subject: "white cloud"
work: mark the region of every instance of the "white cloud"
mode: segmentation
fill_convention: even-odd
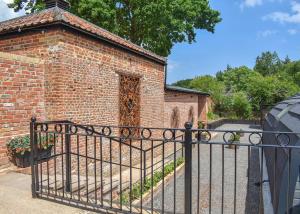
[[[295,29],[290,29],[287,31],[290,35],[294,35],[298,33],[299,32]]]
[[[0,12],[1,10],[0,17],[0,21],[4,21],[10,19],[23,15],[24,15],[24,11],[22,11],[15,13],[13,9],[8,8],[7,3],[11,3],[13,1],[11,0],[0,0]]]
[[[263,20],[271,20],[275,22],[284,23],[293,23],[300,24],[300,3],[293,1],[291,4],[291,11],[290,13],[278,11],[276,12],[274,12],[263,17]]]
[[[260,5],[262,5],[263,1],[261,0],[245,0],[241,3],[240,7],[243,9],[245,7],[254,7]]]
[[[266,3],[281,3],[287,0],[240,0],[240,7],[242,11],[245,8],[253,8],[257,6],[260,6]]]
[[[279,32],[275,30],[265,30],[263,31],[258,32],[258,37],[261,38],[265,38],[270,36],[275,35]]]

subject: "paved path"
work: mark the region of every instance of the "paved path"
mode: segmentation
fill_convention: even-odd
[[[31,177],[32,176],[18,173],[10,173],[6,174],[0,175],[0,214],[20,214],[18,213],[27,214],[36,214],[34,213],[43,214],[51,214],[55,213],[66,214],[77,214],[92,213],[85,211],[67,206],[62,205],[43,200],[37,199],[33,199],[31,196]]]
[[[259,164],[258,149],[251,149],[249,153],[250,161],[250,173],[249,184],[247,174],[248,166],[248,147],[240,147],[237,151],[237,162],[236,201],[236,213],[240,214],[245,213],[250,214],[254,214],[258,213],[259,200],[259,188],[253,184],[259,181]],[[210,157],[210,145],[202,145],[200,147],[200,198],[197,191],[198,177],[198,155],[197,146],[194,147],[193,152],[193,209],[193,213],[197,213],[197,205],[199,201],[199,213],[208,213],[210,204],[209,199],[210,185],[209,187]],[[222,147],[218,145],[212,145],[212,172],[211,195],[211,213],[221,213],[222,199]],[[234,213],[234,162],[234,149],[229,149],[225,147],[224,152],[224,168],[225,172],[224,177],[224,213]],[[176,184],[176,213],[183,213],[184,205],[184,173],[182,169],[177,175]],[[173,213],[174,209],[174,178],[165,185],[164,192],[164,213]],[[239,129],[256,131],[256,129],[248,125],[227,124],[217,129],[232,129],[239,130]],[[154,195],[153,206],[160,212],[162,212],[162,193],[161,188]],[[223,135],[219,134],[210,142],[223,142]],[[241,138],[241,142],[248,142],[248,134],[245,134],[245,136]],[[146,207],[151,207],[151,200],[146,203]]]

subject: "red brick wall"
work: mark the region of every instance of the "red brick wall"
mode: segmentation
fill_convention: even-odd
[[[118,125],[119,115],[119,74],[133,75],[139,77],[141,81],[141,126],[163,127],[164,99],[164,66],[140,56],[116,48],[84,35],[58,28],[46,29],[43,33],[37,31],[29,33],[23,33],[12,36],[0,38],[0,51],[17,54],[29,57],[34,57],[39,58],[44,61],[45,73],[36,73],[44,82],[43,106],[45,114],[42,119],[51,120],[71,120],[76,122],[109,125]],[[22,121],[22,127],[24,127],[20,133],[28,131],[31,114],[34,112],[30,106],[34,106],[35,102],[27,102],[28,110]],[[0,142],[2,154],[6,151],[4,144],[7,140],[17,133],[10,131],[4,141]],[[6,124],[18,124],[22,120],[6,119]],[[5,78],[16,73],[11,70],[12,74],[5,73]],[[32,78],[28,76],[27,81],[31,82]],[[15,114],[9,108],[10,114]],[[24,95],[21,99],[27,99]],[[2,99],[0,105],[4,105]],[[11,80],[15,83],[17,80]],[[10,102],[16,102],[15,99]],[[23,89],[23,85],[19,87]]]
[[[198,111],[198,104],[204,102],[197,95],[181,93],[164,93],[164,66],[155,62],[112,46],[100,41],[75,32],[60,28],[51,28],[42,32],[36,31],[29,33],[22,33],[0,38],[0,51],[24,56],[12,61],[6,60],[0,61],[4,66],[1,71],[0,87],[2,87],[0,101],[1,110],[0,155],[0,164],[8,160],[4,157],[6,152],[5,143],[13,136],[28,133],[30,117],[37,113],[38,119],[53,120],[70,120],[81,123],[90,123],[102,125],[118,125],[119,117],[119,78],[120,74],[134,75],[140,78],[141,82],[140,92],[141,102],[141,126],[162,127],[170,127],[170,116],[174,107],[178,106],[180,110],[180,128],[188,120],[189,110],[192,105],[194,109],[194,127],[196,127],[200,112],[203,119],[206,115],[203,105]],[[5,90],[11,91],[15,96],[7,96]],[[42,67],[40,60],[43,60],[44,71]],[[19,63],[22,59],[26,62]],[[25,61],[30,59],[32,63]],[[35,57],[35,59],[27,57]]]
[[[198,106],[199,110],[199,118],[200,118],[199,120],[205,123],[206,125],[208,121],[207,117],[207,114],[211,107],[211,98],[206,96],[199,96]]]
[[[179,113],[179,124],[178,128],[183,128],[186,121],[187,122],[189,118],[189,111],[191,107],[194,109],[194,128],[197,123],[198,119],[197,114],[198,116],[198,96],[196,95],[177,92],[170,91],[166,91],[165,94],[165,103],[164,107],[165,111],[164,116],[164,127],[172,127],[172,113],[176,107],[178,107]]]
[[[6,143],[14,136],[21,136],[29,133],[29,124],[30,118],[34,115],[40,119],[44,119],[45,108],[44,97],[44,67],[42,61],[38,59],[0,52],[0,131],[0,165],[6,164],[8,161],[6,154]]]
[[[163,105],[164,97],[163,93],[164,87],[164,66],[134,55],[100,43],[97,41],[65,31],[63,34],[65,42],[59,44],[63,52],[62,60],[64,72],[60,79],[62,84],[67,88],[60,91],[68,90],[68,95],[64,97],[66,111],[64,117],[67,119],[84,122],[90,122],[100,124],[105,124],[118,125],[119,117],[119,74],[133,75],[139,77],[141,82],[140,92],[141,102],[141,126],[156,126],[161,127],[163,124],[161,119],[163,115]]]
[[[47,119],[62,119],[73,120],[78,122],[104,124],[118,125],[119,79],[119,73],[138,76],[141,80],[141,126],[155,126],[159,127],[163,126],[163,118],[164,97],[163,93],[164,87],[164,66],[144,58],[116,48],[84,35],[58,28],[45,30],[44,34],[39,32],[16,35],[12,37],[0,39],[0,51],[16,53],[28,56],[32,56],[39,57],[45,60],[45,84],[46,90],[45,95],[46,103]]]

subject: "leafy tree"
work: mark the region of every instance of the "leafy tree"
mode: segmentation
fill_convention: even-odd
[[[283,62],[281,63],[285,64],[289,64],[291,62],[291,58],[290,60],[289,56],[286,56]]]
[[[165,56],[169,55],[174,43],[187,42],[191,43],[195,41],[197,29],[202,29],[213,33],[217,23],[221,21],[220,13],[210,7],[209,0],[161,0],[157,1],[151,0],[69,0],[71,6],[70,10],[75,14],[91,22],[135,43],[160,55]],[[43,0],[15,0],[8,6],[16,11],[24,8],[29,13],[35,12],[44,8]]]
[[[300,86],[299,76],[300,68],[300,61],[293,61],[295,62],[291,62],[285,65],[284,68],[285,75],[289,77],[293,80],[294,80],[294,82]]]
[[[251,77],[259,77],[261,76],[259,73],[255,72],[247,67],[245,66],[240,66],[242,67],[232,68],[228,69],[223,72],[223,76],[222,78],[225,85],[226,85],[227,91],[232,91],[230,92],[239,91],[246,91],[247,85],[248,84],[252,84],[249,82]]]
[[[216,77],[218,81],[224,81],[224,73],[227,72],[228,72],[233,69],[230,65],[227,65],[227,66],[226,70],[222,71],[218,71],[216,74]]]
[[[300,71],[296,73],[294,77],[294,81],[299,87],[300,85]]]
[[[283,100],[290,96],[294,95],[300,89],[297,85],[292,82],[287,81],[283,80],[279,80],[276,76],[270,76],[262,78],[252,77],[251,80],[252,84],[248,84],[247,91],[247,93],[250,98],[251,103],[255,111],[259,111],[261,105],[271,105]]]
[[[273,105],[299,92],[300,90],[300,61],[291,61],[287,56],[284,61],[280,59],[276,53],[266,52],[257,58],[257,61],[254,70],[244,66],[234,68],[229,66],[223,71],[217,72],[216,77],[210,76],[209,75],[196,77],[191,80],[178,81],[183,87],[185,86],[210,93],[214,102],[214,108],[210,115],[217,114],[228,117],[235,116],[241,118],[248,118],[259,113],[261,105]]]
[[[272,52],[266,51],[268,52],[263,52],[262,55],[257,57],[256,59],[256,63],[254,69],[254,70],[258,72],[264,76],[276,74],[279,70],[281,67],[282,63],[276,52],[270,53]]]
[[[245,92],[239,91],[241,92],[237,92],[232,95],[232,106],[231,111],[234,112],[237,117],[245,119],[249,119],[251,117],[252,113],[252,108],[250,103]]]
[[[191,88],[205,92],[210,93],[214,103],[216,112],[217,111],[222,111],[224,108],[224,103],[226,99],[225,88],[225,86],[223,82],[217,81],[217,79],[216,78],[209,75],[204,75],[206,76],[202,76],[194,78],[190,83],[190,88]]]
[[[191,79],[187,79],[178,81],[177,82],[172,84],[172,85],[181,87],[186,88],[190,88],[190,82],[193,80]]]

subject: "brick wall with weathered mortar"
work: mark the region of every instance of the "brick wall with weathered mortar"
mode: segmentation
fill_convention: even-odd
[[[66,41],[59,44],[60,48],[63,53],[62,61],[64,72],[61,82],[66,88],[62,90],[68,92],[64,97],[66,111],[65,118],[83,122],[90,122],[104,124],[118,125],[119,117],[118,113],[119,111],[119,74],[133,75],[139,77],[141,82],[140,92],[141,102],[141,116],[140,120],[142,126],[152,126],[161,127],[163,124],[161,119],[163,115],[163,108],[164,98],[163,94],[164,86],[164,66],[158,64],[117,49],[100,43],[84,36],[80,36],[64,30],[63,35]],[[82,100],[87,100],[83,104]]]
[[[44,33],[39,32],[16,35],[9,37],[0,39],[0,51],[16,53],[28,56],[35,56],[45,60],[46,73],[45,71],[46,91],[45,95],[48,119],[64,119],[73,120],[80,122],[117,125],[118,118],[119,74],[122,73],[139,76],[141,80],[141,125],[146,126],[155,126],[160,127],[164,125],[162,120],[164,104],[164,66],[127,51],[121,50],[81,34],[69,31],[59,28],[45,30]]]
[[[165,92],[164,115],[164,126],[167,127],[172,127],[171,120],[172,122],[172,113],[175,108],[178,107],[179,113],[179,124],[178,128],[184,128],[184,124],[189,120],[189,112],[191,108],[192,107],[194,111],[193,127],[197,129],[198,120],[202,121],[206,121],[206,112],[207,114],[206,101],[207,97],[205,96],[198,95],[194,94],[190,94],[178,92],[171,91],[167,91]]]
[[[198,107],[199,113],[198,111],[199,119],[199,120],[203,122],[205,124],[207,124],[208,120],[207,115],[208,111],[210,111],[212,107],[212,101],[210,97],[208,96],[199,96],[198,103]]]
[[[30,57],[37,57],[44,61],[45,69],[45,74],[39,76],[45,81],[44,108],[46,113],[44,119],[51,120],[70,120],[81,123],[88,123],[108,125],[118,125],[119,115],[119,74],[134,75],[140,77],[141,83],[141,126],[163,127],[164,99],[164,66],[155,62],[112,46],[78,33],[60,28],[51,28],[41,31],[16,34],[0,38],[0,51],[17,54]],[[29,124],[30,116],[26,116],[26,123]],[[7,120],[6,125],[13,121]],[[2,148],[6,142],[1,143]],[[2,149],[2,156],[3,156],[4,149]]]
[[[22,136],[29,133],[29,122],[32,115],[36,115],[40,119],[44,119],[45,110],[44,93],[44,68],[43,61],[39,59],[12,54],[8,53],[0,52],[0,131],[0,165],[6,164],[8,161],[6,153],[6,143],[13,137]]]

